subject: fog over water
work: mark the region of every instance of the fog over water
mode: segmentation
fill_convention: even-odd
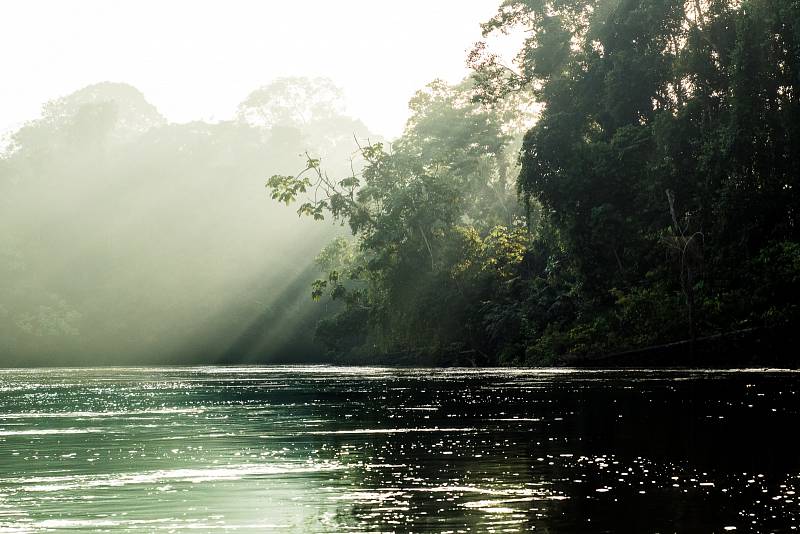
[[[271,201],[263,185],[270,174],[299,172],[306,151],[324,159],[329,173],[348,173],[359,140],[390,138],[401,131],[410,94],[437,76],[458,80],[466,73],[465,51],[479,36],[479,23],[498,7],[495,0],[452,9],[454,2],[393,14],[393,25],[363,2],[348,2],[336,9],[323,2],[307,2],[294,7],[236,1],[222,10],[214,2],[120,3],[84,2],[13,2],[2,7],[0,47],[25,49],[8,61],[0,111],[0,275],[0,365],[179,362],[253,362],[315,357],[311,331],[325,305],[311,302],[309,284],[317,274],[312,261],[322,246],[343,229],[296,218],[295,210]],[[412,30],[418,39],[402,45]],[[53,17],[39,18],[43,9]]]

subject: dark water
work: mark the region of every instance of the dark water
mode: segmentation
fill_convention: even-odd
[[[793,532],[800,526],[800,443],[800,373],[772,371],[694,372],[519,370],[399,370],[370,368],[273,367],[0,370],[0,532],[87,531],[416,532]]]

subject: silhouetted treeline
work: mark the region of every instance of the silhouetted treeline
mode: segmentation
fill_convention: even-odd
[[[299,212],[318,219],[330,217],[348,226],[353,237],[333,240],[316,259],[325,275],[313,284],[313,296],[339,302],[318,325],[317,336],[332,357],[358,361],[400,361],[412,354],[416,361],[467,363],[550,363],[560,356],[616,352],[728,332],[774,327],[778,333],[797,323],[800,298],[800,245],[798,231],[800,163],[800,4],[789,0],[763,0],[690,2],[669,0],[569,1],[508,0],[483,28],[487,38],[496,32],[523,30],[528,37],[512,68],[505,66],[480,43],[468,58],[475,70],[471,79],[454,88],[438,81],[418,93],[410,103],[412,114],[402,137],[390,145],[362,144],[363,171],[350,174],[327,172],[327,161],[312,154],[300,176],[276,175],[268,181],[276,200],[301,202]],[[535,122],[526,122],[525,111],[537,110]]]

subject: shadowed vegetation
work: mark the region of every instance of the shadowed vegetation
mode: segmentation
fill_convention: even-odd
[[[691,352],[695,340],[708,335],[767,328],[778,332],[797,323],[800,273],[797,213],[800,169],[800,9],[795,2],[773,0],[689,2],[669,1],[508,0],[483,28],[485,36],[523,30],[529,35],[513,64],[507,67],[480,42],[469,56],[475,75],[455,88],[437,81],[418,93],[410,103],[412,115],[402,136],[390,145],[376,143],[359,146],[364,170],[343,176],[325,169],[325,158],[308,157],[306,169],[298,176],[275,175],[268,181],[274,198],[288,203],[300,198],[299,214],[319,219],[329,217],[350,227],[352,238],[334,240],[316,259],[325,275],[313,284],[313,298],[331,298],[336,304],[317,328],[317,336],[333,356],[354,360],[404,361],[405,356],[432,363],[550,363],[560,356],[612,353],[687,339]],[[526,131],[523,111],[540,111]]]

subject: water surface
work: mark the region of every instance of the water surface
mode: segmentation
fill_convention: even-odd
[[[314,367],[242,367],[49,369],[0,370],[0,532],[98,531],[405,532],[793,532],[800,526],[800,450],[795,434],[800,425],[800,373],[778,371],[615,371],[340,368]]]

